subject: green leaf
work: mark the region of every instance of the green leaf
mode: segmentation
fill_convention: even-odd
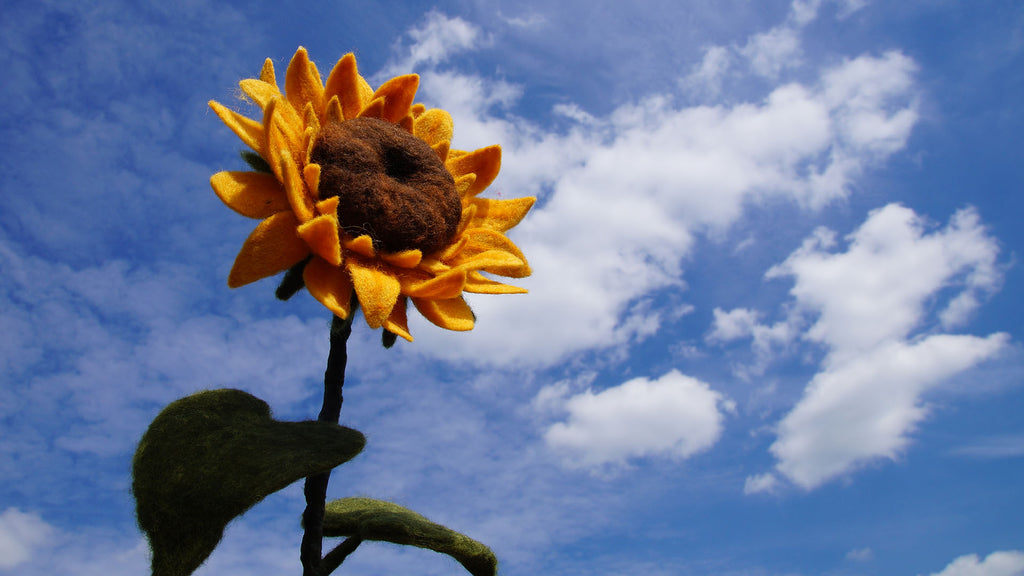
[[[491,550],[481,543],[441,525],[432,522],[420,515],[395,503],[365,498],[345,498],[327,503],[323,529],[324,536],[339,537],[358,536],[365,540],[385,541],[397,544],[414,546],[449,555],[459,562],[474,576],[494,576],[497,571],[497,559]]]
[[[219,542],[226,525],[265,497],[304,477],[328,471],[356,456],[365,446],[365,437],[357,431],[330,423],[312,422],[281,422],[272,419],[269,407],[264,401],[240,390],[216,390],[197,393],[171,403],[155,418],[141,440],[133,460],[133,487],[139,525],[148,536],[152,550],[153,576],[188,576],[203,563]]]
[[[267,162],[258,154],[249,150],[245,150],[240,153],[242,158],[250,167],[253,171],[262,173],[271,174],[273,173],[271,168]]]

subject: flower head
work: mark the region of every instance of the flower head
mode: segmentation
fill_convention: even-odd
[[[410,341],[406,312],[408,300],[431,322],[449,330],[471,330],[475,319],[462,293],[508,294],[526,291],[495,281],[482,273],[521,279],[531,272],[524,256],[504,233],[519,222],[534,204],[535,198],[501,200],[478,197],[500,171],[501,148],[493,146],[468,152],[450,149],[454,123],[447,112],[413,103],[419,79],[415,74],[392,78],[374,91],[358,71],[352,53],[338,60],[325,83],[301,46],[286,69],[284,93],[278,87],[272,62],[267,59],[258,79],[241,80],[241,90],[264,110],[262,121],[249,119],[212,100],[209,106],[264,162],[263,171],[224,171],[211,177],[212,187],[225,204],[242,215],[262,220],[244,243],[227,280],[233,288],[288,270],[301,269],[305,287],[321,303],[341,318],[348,318],[356,299],[371,329],[381,327]]]

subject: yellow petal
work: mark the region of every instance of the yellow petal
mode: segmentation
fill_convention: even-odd
[[[413,105],[410,109],[410,113],[416,118],[423,114],[427,109],[425,105],[421,103],[418,103]]]
[[[450,141],[442,141],[432,146],[433,149],[442,163],[446,162],[449,153],[450,147]]]
[[[529,197],[515,199],[501,200],[474,198],[471,203],[477,207],[476,213],[472,220],[472,226],[503,232],[515,227],[521,221],[536,202],[536,198]]]
[[[413,249],[395,253],[382,253],[381,258],[389,264],[402,268],[416,268],[421,262],[423,257],[421,251],[417,249]]]
[[[292,212],[280,212],[262,221],[248,237],[238,255],[228,278],[228,286],[235,288],[271,276],[288,269],[308,256],[310,247],[295,233],[299,223]]]
[[[414,340],[408,330],[407,309],[407,299],[401,296],[384,324],[384,328],[393,333],[411,342]]]
[[[266,138],[263,125],[256,121],[248,118],[237,113],[212,100],[208,104],[223,122],[248,146],[253,150],[262,154],[264,151]]]
[[[299,173],[299,169],[291,155],[286,153],[280,153],[278,157],[279,168],[289,203],[295,215],[300,222],[305,222],[313,218],[314,214],[313,200],[306,187],[305,183]]]
[[[471,190],[475,187],[476,175],[472,173],[458,176],[453,173],[455,180],[455,185],[457,193],[464,199],[472,197]],[[449,154],[449,162],[450,160],[450,152]]]
[[[300,47],[293,57],[287,69],[285,81],[285,93],[294,110],[304,110],[307,104],[311,104],[318,115],[322,113],[324,106],[324,86],[316,67],[309,59],[305,48]]]
[[[273,85],[276,89],[276,80],[273,62],[270,58],[266,58],[262,67],[260,75],[260,80],[264,82]]]
[[[467,331],[473,328],[476,317],[462,296],[448,300],[436,300],[413,298],[413,302],[418,311],[426,318],[439,327],[455,331]]]
[[[328,124],[334,122],[340,122],[344,120],[344,115],[340,101],[337,95],[331,97],[326,107],[324,124]]]
[[[297,233],[307,244],[313,252],[334,266],[340,266],[342,262],[342,256],[337,217],[335,214],[326,214],[314,218],[298,226]]]
[[[410,114],[408,114],[400,120],[398,124],[403,130],[411,134],[414,129],[414,117]]]
[[[314,135],[320,131],[320,126],[321,126],[318,115],[319,114],[312,103],[308,103],[303,110],[303,117],[306,128],[306,132],[308,132],[312,129]]]
[[[260,80],[254,79],[246,79],[239,82],[240,87],[245,94],[262,108],[265,108],[272,98],[282,95],[276,85],[270,84]]]
[[[263,121],[265,133],[264,143],[267,148],[260,153],[264,158],[275,159],[282,153],[286,153],[294,160],[299,160],[304,149],[303,143],[302,122],[289,103],[281,97],[273,98],[264,110],[264,117]],[[279,179],[284,177],[278,170],[277,162],[269,162]]]
[[[466,283],[463,289],[464,292],[486,294],[519,294],[528,292],[526,289],[501,283],[485,277],[479,272],[473,271],[468,274]]]
[[[385,107],[385,101],[381,98],[374,98],[358,115],[358,117],[365,117],[383,119]]]
[[[381,327],[391,314],[400,294],[401,286],[399,280],[392,275],[389,271],[370,262],[363,261],[359,258],[346,258],[345,265],[349,272],[361,307],[368,325],[374,329]]]
[[[417,137],[425,142],[432,147],[446,141],[450,142],[453,136],[454,124],[451,116],[448,112],[435,108],[427,111],[415,119],[413,134]]]
[[[504,276],[518,278],[530,275],[530,270],[525,257],[515,244],[505,236],[499,232],[482,228],[473,228],[465,232],[463,236],[467,241],[463,249],[443,260],[454,267],[465,267],[476,270],[482,270]]]
[[[363,234],[353,239],[347,239],[343,241],[345,248],[356,253],[369,258],[373,258],[376,254],[373,244],[372,238],[368,235]]]
[[[309,190],[310,194],[313,198],[319,198],[319,186],[321,170],[321,166],[318,164],[307,164],[303,169],[303,174],[304,180]]]
[[[339,198],[335,196],[319,202],[316,205],[316,212],[321,215],[328,214],[337,214],[337,208],[339,204]]]
[[[463,269],[453,269],[443,274],[424,280],[415,279],[410,275],[401,276],[403,294],[416,298],[437,299],[451,299],[460,295],[467,278],[467,271]]]
[[[409,74],[390,79],[378,88],[374,93],[371,100],[384,99],[384,105],[382,119],[388,122],[397,123],[408,114],[418,88],[419,76],[415,74]]]
[[[501,161],[501,148],[497,144],[453,158],[449,157],[446,166],[451,174],[457,179],[461,176],[472,173],[476,175],[475,181],[464,195],[475,196],[488,187],[496,177],[500,169]]]
[[[279,212],[290,210],[286,193],[274,175],[254,172],[224,171],[212,176],[210,182],[216,194],[227,206],[244,216],[263,219]]]
[[[351,311],[351,299],[353,291],[353,285],[348,273],[344,268],[333,266],[322,259],[314,257],[305,267],[303,277],[307,290],[322,304],[342,319],[347,319]]]
[[[324,91],[324,97],[329,101],[337,95],[342,110],[344,119],[351,119],[357,117],[369,100],[364,100],[364,95],[360,81],[363,79],[359,76],[354,55],[350,52],[340,59],[333,68],[327,80]]]

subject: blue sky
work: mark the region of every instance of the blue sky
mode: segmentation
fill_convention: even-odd
[[[170,401],[204,388],[239,387],[268,401],[279,419],[308,419],[318,410],[330,315],[305,293],[284,304],[273,300],[273,280],[229,291],[226,274],[252,223],[226,209],[208,186],[211,173],[241,168],[239,140],[207,109],[210,98],[239,108],[237,80],[255,76],[268,56],[282,69],[299,45],[324,69],[352,50],[372,85],[410,70],[422,75],[418,100],[453,113],[457,149],[503,145],[503,171],[487,193],[499,197],[538,196],[538,205],[511,234],[533,266],[528,295],[471,299],[479,321],[472,333],[445,333],[411,318],[415,340],[386,351],[363,323],[354,331],[342,422],[367,434],[368,449],[333,476],[330,497],[361,495],[394,500],[493,546],[504,574],[1024,575],[1024,377],[1023,234],[1024,8],[1016,1],[872,0],[561,2],[90,2],[6,0],[0,22],[0,167],[0,573],[141,574],[149,563],[128,490],[131,454],[150,420]],[[273,495],[230,526],[221,545],[198,574],[298,573],[300,486]],[[368,543],[338,573],[458,574],[462,567],[431,552]]]

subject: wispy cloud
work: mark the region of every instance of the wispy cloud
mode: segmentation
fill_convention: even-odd
[[[797,314],[817,316],[802,338],[824,345],[828,351],[818,374],[812,379],[801,400],[778,425],[778,438],[770,450],[779,460],[778,471],[807,490],[880,457],[894,459],[908,446],[910,434],[927,414],[920,397],[939,382],[994,356],[1008,344],[1008,335],[999,333],[986,337],[924,333],[911,337],[926,321],[926,306],[940,290],[958,285],[965,294],[998,286],[997,244],[986,232],[973,208],[959,211],[942,231],[925,234],[924,223],[912,210],[893,204],[874,212],[850,237],[847,251],[834,253],[837,243],[833,232],[820,228],[803,246],[766,274],[770,278],[794,278],[792,293]],[[756,314],[742,310],[716,314],[715,334],[722,338],[757,334]],[[948,301],[959,302],[959,294]]]

